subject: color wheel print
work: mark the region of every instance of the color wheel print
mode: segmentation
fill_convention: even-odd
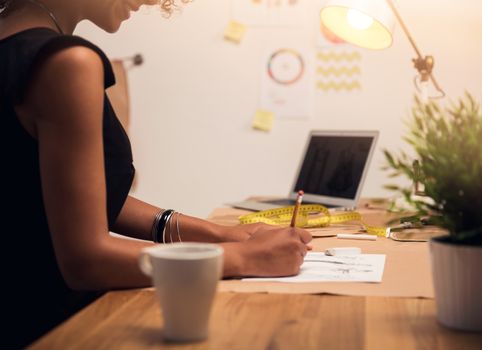
[[[296,83],[303,75],[305,68],[305,64],[303,58],[296,50],[290,49],[279,49],[271,55],[268,61],[267,71],[270,78],[277,83],[283,85],[290,85]]]

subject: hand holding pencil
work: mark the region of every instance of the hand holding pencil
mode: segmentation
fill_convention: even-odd
[[[299,211],[299,209],[301,205],[304,193],[304,191],[300,190],[298,193],[293,212],[291,222],[290,227],[296,227],[296,223]]]
[[[308,244],[312,239],[310,232],[304,229],[295,227],[304,192],[299,190],[293,213],[290,227],[283,227],[271,226],[264,224],[246,241],[244,246],[249,249],[243,251],[249,256],[245,261],[247,270],[243,275],[256,276],[289,276],[298,274],[307,251],[313,248]]]
[[[301,206],[304,193],[303,189],[302,191],[301,189],[298,193],[294,208],[291,222],[290,227],[295,228],[299,212],[300,206]],[[313,249],[311,245],[307,244],[307,248],[308,250],[312,250]]]

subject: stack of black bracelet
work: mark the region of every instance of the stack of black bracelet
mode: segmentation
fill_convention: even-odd
[[[179,229],[179,219],[180,213],[176,212],[172,209],[162,210],[157,213],[153,224],[151,234],[152,234],[152,238],[155,243],[166,243],[166,232],[169,232],[171,244],[173,241],[170,226],[172,217],[177,214],[176,219],[177,234],[180,242],[181,240]]]

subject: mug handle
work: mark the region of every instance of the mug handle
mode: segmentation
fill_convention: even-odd
[[[139,264],[140,269],[144,274],[148,276],[152,276],[152,265],[150,260],[149,255],[147,251],[141,251],[138,262]]]

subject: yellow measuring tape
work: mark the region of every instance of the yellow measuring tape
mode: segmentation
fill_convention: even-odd
[[[311,228],[324,227],[335,224],[351,221],[359,221],[366,232],[366,233],[384,237],[389,236],[389,229],[386,227],[367,225],[363,220],[361,214],[355,211],[348,211],[337,213],[332,213],[324,206],[317,204],[310,204],[306,205],[301,205],[299,210],[296,227]],[[241,216],[239,218],[241,224],[248,224],[262,222],[267,224],[287,226],[290,224],[294,206],[279,208],[267,210]]]

